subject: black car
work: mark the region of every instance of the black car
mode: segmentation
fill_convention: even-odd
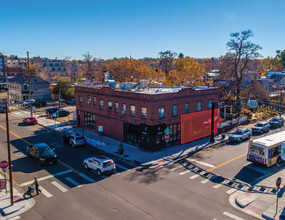
[[[5,113],[6,111],[6,106],[0,106],[0,113]]]
[[[41,166],[51,164],[53,164],[57,162],[58,158],[56,154],[47,144],[43,143],[39,143],[39,144],[32,145],[28,145],[26,148],[28,154],[30,158],[34,158],[38,160],[40,165]]]
[[[50,117],[55,118],[60,117],[64,117],[69,115],[70,113],[71,112],[61,109],[59,110],[54,113],[50,114]]]
[[[46,114],[50,115],[51,114],[57,112],[59,109],[55,107],[51,107],[53,108],[47,108],[46,110]]]
[[[33,105],[31,106],[40,107],[45,107],[47,104],[47,102],[43,100],[35,100],[37,101],[30,103]]]
[[[284,124],[284,119],[281,117],[275,117],[271,119],[269,123],[271,127],[274,127],[272,128],[277,127],[282,127]]]

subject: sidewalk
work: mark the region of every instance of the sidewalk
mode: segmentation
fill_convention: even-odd
[[[15,205],[11,206],[10,195],[10,191],[9,193],[10,186],[8,181],[7,183],[7,194],[5,189],[0,189],[0,220],[9,219],[13,217],[15,217],[19,215],[33,207],[36,201],[32,198],[28,199],[23,199],[23,198],[18,190],[14,187],[13,186],[14,204]],[[4,178],[0,173],[0,179],[4,179]]]
[[[182,156],[186,155],[191,154],[202,149],[218,144],[225,141],[227,139],[222,139],[221,135],[215,136],[216,143],[209,143],[209,137],[203,138],[192,142],[163,149],[159,151],[155,152],[150,152],[132,145],[123,142],[124,154],[122,155],[118,154],[118,152],[120,141],[104,136],[100,136],[99,134],[86,130],[79,128],[75,128],[68,123],[64,123],[49,119],[47,117],[34,114],[38,121],[38,124],[61,133],[63,133],[69,130],[73,130],[82,135],[84,135],[89,145],[90,145],[109,154],[111,154],[131,165],[138,165],[144,163],[161,164],[166,163],[175,159]],[[30,112],[24,110],[19,110],[10,113],[21,118],[28,117]]]
[[[263,179],[257,179],[247,191],[243,191],[239,190],[230,196],[229,200],[232,206],[248,214],[260,219],[285,219],[285,199],[284,195],[285,189],[285,165],[283,165],[278,172],[272,175],[265,177],[260,177]],[[276,181],[278,177],[281,177],[282,181],[278,195],[278,210],[276,214],[277,191]]]

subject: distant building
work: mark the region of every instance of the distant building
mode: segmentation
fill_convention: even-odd
[[[0,55],[0,81],[2,81],[7,78],[7,57],[3,55]]]
[[[211,109],[212,102],[218,102],[218,89],[209,87],[161,87],[148,86],[146,80],[142,80],[139,84],[135,83],[121,83],[119,87],[114,83],[110,83],[111,86],[100,84],[95,85],[79,84],[75,87],[77,118],[77,125],[94,132],[99,132],[102,127],[103,134],[112,138],[144,148],[152,151],[176,144],[181,144],[181,115],[196,112],[200,112]],[[169,141],[165,141],[164,136],[166,127],[169,131]]]
[[[20,74],[8,80],[6,84],[7,84],[8,92],[8,96],[11,101],[17,101],[21,102],[29,99],[29,76]],[[51,98],[51,94],[49,82],[46,81],[36,76],[31,76],[31,99],[40,100],[50,100]]]
[[[36,66],[42,67],[45,72],[48,72],[52,74],[50,75],[59,75],[65,71],[65,67],[66,61],[64,60],[51,59],[47,58],[34,57],[33,60],[33,64],[38,65]]]

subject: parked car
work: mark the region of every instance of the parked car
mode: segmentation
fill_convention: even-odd
[[[269,123],[271,127],[275,128],[278,127],[282,127],[284,124],[284,119],[281,117],[275,117],[271,119]]]
[[[6,113],[6,106],[0,106],[0,113]],[[8,109],[8,111],[9,111],[9,110]]]
[[[255,133],[261,134],[269,131],[270,129],[270,124],[267,122],[260,122],[256,124],[255,124],[253,128],[252,126],[252,132]]]
[[[252,134],[251,130],[247,128],[239,128],[233,132],[229,137],[229,140],[233,142],[242,142],[242,141],[250,138]]]
[[[47,104],[47,102],[43,100],[36,100],[36,101],[31,103],[32,106],[39,107],[45,107]]]
[[[61,109],[59,110],[54,113],[50,114],[50,117],[55,118],[60,117],[64,117],[69,115],[70,113],[71,112]]]
[[[47,108],[46,110],[46,114],[49,115],[58,111],[59,109],[57,107],[53,107],[51,108]]]
[[[98,175],[105,174],[110,174],[115,172],[116,168],[115,164],[113,160],[105,156],[97,156],[95,157],[91,157],[84,160],[83,163],[85,169],[92,169],[96,171]]]
[[[29,99],[31,100],[27,100],[23,102],[23,106],[25,107],[29,107],[31,104],[37,102],[33,99]]]
[[[30,158],[33,158],[37,159],[40,165],[41,166],[51,164],[53,164],[57,162],[58,158],[55,152],[53,150],[55,149],[51,149],[46,143],[38,143],[40,144],[28,145],[26,148],[28,154]]]
[[[23,119],[23,123],[30,125],[34,125],[38,123],[37,119],[33,117],[27,117]]]
[[[73,147],[73,148],[83,146],[87,144],[85,137],[82,136],[78,134],[71,131],[69,131],[63,135],[63,137],[64,141]]]

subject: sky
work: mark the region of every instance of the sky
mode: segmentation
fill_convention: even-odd
[[[259,52],[265,57],[274,57],[278,49],[285,50],[285,39],[284,16],[285,0],[280,0],[47,0],[15,0],[11,1],[1,1],[0,8],[0,52],[7,56],[14,54],[24,58],[28,50],[31,57],[37,56],[62,59],[68,57],[75,59],[83,59],[83,55],[88,51],[94,58],[108,59],[115,57],[132,57],[137,59],[147,57],[157,58],[160,51],[170,50],[190,57],[201,58],[219,57],[227,52],[226,44],[230,39],[230,33],[251,29],[255,35],[250,40],[264,48]]]

